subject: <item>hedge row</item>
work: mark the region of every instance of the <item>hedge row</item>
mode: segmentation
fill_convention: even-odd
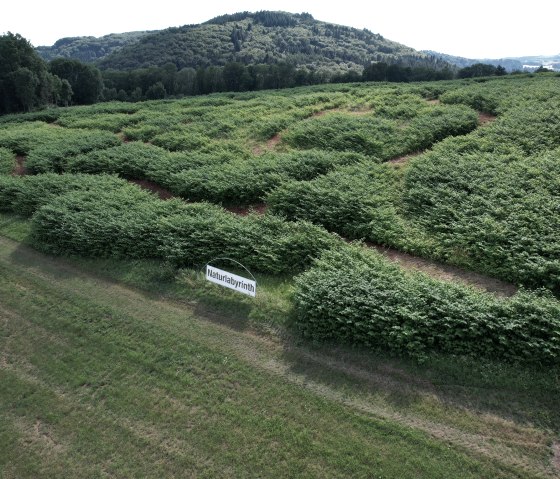
[[[478,117],[475,111],[463,105],[429,107],[425,104],[423,109],[416,112],[415,116],[404,123],[372,114],[358,115],[332,113],[300,122],[283,134],[283,140],[291,146],[302,149],[315,148],[339,151],[352,151],[380,158],[384,160],[418,150],[424,149],[448,136],[465,134],[475,129],[478,124]],[[405,119],[408,113],[402,112]]]
[[[501,278],[531,286],[544,286],[560,293],[560,149],[530,157],[522,153],[503,155],[482,152],[456,153],[451,147],[442,147],[412,163],[405,177],[404,204],[407,214],[426,229],[448,251],[461,251],[463,262]]]
[[[61,134],[38,146],[32,148],[29,152],[26,164],[28,171],[32,174],[51,172],[62,173],[67,169],[67,163],[70,158],[79,154],[118,145],[120,141],[118,137],[112,133],[100,130],[77,130],[61,129]]]
[[[292,219],[304,220],[319,224],[350,239],[366,238],[377,243],[393,244],[400,231],[394,233],[399,221],[394,205],[399,193],[399,176],[386,164],[373,164],[369,162],[362,162],[339,168],[311,181],[289,181],[284,183],[268,195],[267,203],[271,212]]]
[[[226,151],[218,151],[211,153],[170,152],[159,147],[138,142],[131,142],[110,148],[94,151],[71,158],[67,161],[66,170],[73,172],[96,173],[116,173],[126,178],[145,179],[152,180],[169,189],[175,194],[194,201],[205,200],[220,203],[249,204],[263,200],[266,193],[281,184],[292,179],[303,180],[310,179],[327,172],[338,166],[365,160],[362,155],[354,153],[321,152],[317,150],[289,153],[267,153],[261,156],[248,158]]]
[[[251,215],[246,217],[240,217],[227,212],[221,208],[210,204],[186,204],[178,200],[162,201],[132,185],[124,185],[111,191],[106,188],[87,191],[74,191],[55,198],[37,211],[33,217],[32,239],[37,248],[52,254],[73,254],[92,257],[126,257],[137,258],[156,257],[171,261],[178,266],[200,266],[218,256],[226,256],[240,261],[248,267],[258,271],[279,274],[291,274],[303,270],[322,251],[331,247],[337,240],[322,229],[304,222],[290,223],[276,217]]]
[[[560,362],[560,303],[548,293],[521,292],[512,298],[500,298],[460,285],[434,280],[421,273],[406,273],[377,254],[356,246],[325,252],[312,268],[296,278],[294,295],[296,323],[303,335],[313,340],[342,342],[414,357],[421,359],[431,352],[501,359],[510,361],[543,364]]]
[[[59,195],[74,191],[94,190],[96,191],[103,190],[110,191],[127,185],[126,181],[115,176],[103,175],[75,174],[68,174],[60,175],[51,173],[20,177],[0,176],[0,211],[12,212],[24,216],[30,216],[41,206],[47,204]]]
[[[310,150],[305,152],[283,153],[268,153],[259,157],[242,160],[235,160],[223,164],[209,165],[184,171],[171,175],[168,180],[168,187],[177,194],[191,200],[207,200],[220,203],[231,204],[248,204],[263,201],[267,193],[285,182],[292,180],[308,180],[332,170],[338,166],[350,164],[365,160],[365,156],[354,153],[345,153],[325,152],[317,150]]]

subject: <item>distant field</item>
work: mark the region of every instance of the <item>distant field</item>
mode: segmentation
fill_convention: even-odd
[[[140,103],[109,103],[0,117],[0,262],[1,376],[0,466],[5,477],[177,476],[222,477],[551,477],[558,475],[560,416],[560,79],[554,74],[418,84],[341,84],[256,93],[227,94]],[[225,256],[241,262],[258,277],[257,299],[240,298],[203,282],[200,271],[208,261]]]

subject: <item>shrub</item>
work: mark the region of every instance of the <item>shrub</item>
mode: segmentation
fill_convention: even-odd
[[[26,164],[28,171],[33,174],[51,172],[61,173],[66,171],[69,158],[79,154],[111,147],[119,144],[120,140],[113,134],[109,132],[98,130],[71,130],[61,129],[56,136],[40,145],[31,149],[28,156]]]
[[[14,153],[10,149],[0,147],[0,175],[8,175],[12,173],[16,165]]]
[[[510,299],[500,299],[464,286],[435,280],[421,273],[406,273],[377,254],[356,246],[326,251],[311,269],[296,278],[294,295],[296,323],[303,335],[313,340],[342,342],[414,357],[421,359],[431,352],[478,357],[489,357],[511,361],[543,364],[560,362],[560,303],[548,294],[522,292]]]
[[[178,266],[201,266],[218,256],[229,256],[258,271],[273,273],[293,274],[307,267],[320,252],[336,243],[334,237],[322,229],[307,223],[288,223],[277,217],[259,216],[238,217],[216,206],[207,204],[185,204],[177,200],[162,201],[132,185],[124,184],[114,189],[102,188],[85,191],[73,191],[54,198],[38,210],[33,217],[32,240],[39,249],[54,254],[75,254],[83,256],[100,257],[163,258]]]
[[[73,191],[54,198],[35,213],[32,225],[32,241],[38,249],[53,254],[73,254],[89,257],[120,257],[143,258],[157,257],[159,242],[157,224],[158,218],[175,204],[159,201],[152,195],[133,185],[126,184],[114,190],[96,189],[85,191]]]
[[[152,145],[148,145],[138,142],[131,142],[105,149],[97,149],[85,154],[71,158],[67,161],[66,170],[70,172],[95,173],[115,173],[127,178],[144,179],[148,170],[153,167],[158,168],[161,162],[164,162],[170,153],[166,150]]]
[[[406,172],[404,202],[407,213],[431,233],[449,251],[460,250],[464,262],[499,277],[530,286],[544,286],[560,292],[560,149],[529,158],[520,152],[505,155],[483,152],[455,153],[445,144],[439,149],[414,161]]]
[[[234,160],[224,164],[208,165],[174,174],[170,177],[169,186],[176,193],[191,200],[205,200],[229,204],[250,204],[262,201],[267,193],[283,183],[292,179],[305,180],[323,174],[339,165],[350,164],[365,159],[361,155],[353,153],[333,153],[311,150],[306,152],[284,153],[271,153],[245,160],[238,161]]]
[[[60,175],[51,173],[20,177],[0,176],[0,209],[24,216],[30,216],[41,206],[47,204],[58,196],[73,191],[104,190],[109,191],[125,186],[126,182],[113,176],[103,175],[71,174]]]

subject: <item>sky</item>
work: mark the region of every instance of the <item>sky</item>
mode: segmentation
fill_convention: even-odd
[[[149,1],[107,0],[84,2],[64,0],[3,1],[0,17],[0,33],[19,33],[35,46],[52,44],[60,38],[71,36],[99,36],[130,31],[163,29],[168,27],[200,23],[219,15],[243,11],[280,10],[295,13],[308,12],[317,20],[359,28],[366,28],[389,39],[419,50],[430,50],[470,58],[499,58],[532,55],[560,55],[558,28],[560,24],[560,3],[550,0],[511,1],[475,0],[460,2],[436,0],[385,0],[381,1],[353,0],[334,1],[288,0],[238,0],[233,2],[216,0],[188,1],[153,0]]]

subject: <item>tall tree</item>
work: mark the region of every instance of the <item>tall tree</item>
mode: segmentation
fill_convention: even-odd
[[[74,93],[73,99],[73,103],[78,104],[91,104],[97,102],[101,94],[103,87],[103,83],[101,73],[95,66],[83,63],[77,60],[62,58],[58,58],[50,62],[50,71],[62,79],[66,79],[70,84]]]
[[[36,74],[26,67],[22,67],[11,73],[8,76],[13,83],[15,92],[15,99],[19,107],[18,110],[21,109],[25,111],[31,111],[39,98],[37,94],[37,88],[39,85],[39,80]]]
[[[0,114],[21,111],[28,111],[36,107],[42,107],[56,102],[55,92],[57,85],[57,79],[48,73],[46,64],[38,55],[31,44],[22,35],[9,33],[0,37]]]

